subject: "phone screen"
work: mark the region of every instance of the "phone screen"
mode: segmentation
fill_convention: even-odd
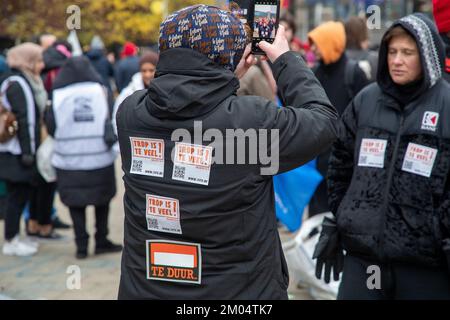
[[[279,22],[279,15],[280,5],[279,1],[254,1],[254,8],[252,14],[253,19],[252,38],[252,53],[257,54],[264,54],[262,50],[256,45],[263,40],[273,44],[273,40],[274,41]]]

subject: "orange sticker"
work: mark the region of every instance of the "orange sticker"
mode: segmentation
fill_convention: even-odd
[[[177,282],[200,284],[201,282],[201,248],[200,244],[173,241],[153,240],[147,240],[147,279],[154,280]]]

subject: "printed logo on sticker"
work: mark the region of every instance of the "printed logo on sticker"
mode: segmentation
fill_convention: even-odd
[[[362,139],[359,156],[358,166],[367,167],[384,168],[384,163],[385,155],[387,144],[387,140],[377,139]]]
[[[131,164],[130,173],[135,174],[158,177],[164,177],[164,140],[158,139],[153,139],[130,137],[131,148],[132,158]]]
[[[146,217],[148,230],[170,233],[182,234],[182,231],[180,223],[180,214],[179,203],[178,199],[164,197],[146,194]]]
[[[202,267],[201,254],[201,244],[174,241],[154,240],[146,240],[147,254],[147,279],[153,280],[177,282],[197,284],[201,284],[201,271]]]
[[[174,163],[172,179],[196,184],[207,185],[209,184],[209,179],[212,160],[212,155],[213,147],[182,143],[176,143],[175,146]]]
[[[423,130],[427,130],[435,132],[437,128],[439,117],[439,113],[428,111],[426,111],[423,117],[421,129]]]
[[[409,143],[408,146],[403,163],[402,168],[403,171],[423,176],[430,178],[434,164],[437,154],[438,150],[433,148],[428,147],[412,143]]]

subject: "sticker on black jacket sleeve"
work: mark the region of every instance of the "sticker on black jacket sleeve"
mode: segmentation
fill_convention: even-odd
[[[358,166],[367,167],[384,168],[384,163],[385,155],[387,144],[387,140],[377,139],[362,139],[359,156]]]
[[[164,177],[164,140],[158,139],[153,139],[130,137],[132,159],[131,160],[131,164],[130,173],[148,176],[160,177]]]
[[[403,171],[423,176],[430,178],[431,174],[437,154],[437,149],[432,148],[412,143],[409,143],[408,146],[403,163],[402,168]]]
[[[196,184],[207,185],[209,184],[209,180],[212,158],[212,147],[199,145],[180,143],[175,144],[174,164],[172,176],[172,179]]]
[[[147,279],[154,280],[176,282],[197,284],[201,284],[201,271],[202,267],[201,250],[201,244],[174,241],[154,240],[146,240],[147,260]]]
[[[146,194],[146,215],[148,230],[170,233],[182,234],[180,222],[180,214],[179,203],[178,199],[164,197]]]

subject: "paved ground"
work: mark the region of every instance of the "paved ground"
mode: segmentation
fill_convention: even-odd
[[[67,231],[59,232],[68,238],[64,241],[41,243],[39,253],[32,257],[21,258],[3,256],[0,252],[0,300],[9,298],[16,299],[116,299],[120,274],[120,262],[121,254],[114,254],[99,256],[91,255],[88,259],[80,261],[74,258],[75,248],[72,229]],[[118,193],[111,203],[110,224],[110,239],[121,244],[123,236],[123,207],[122,203],[123,187],[119,163],[116,163]],[[66,282],[72,274],[67,273],[73,265],[80,267],[81,274],[81,289],[67,290]],[[306,291],[297,288],[292,283],[289,289],[291,299],[311,299]],[[67,208],[57,199],[55,205],[62,220],[69,222],[70,218]],[[93,208],[89,207],[87,223],[89,234],[94,235],[94,217]],[[282,240],[290,239],[294,235],[280,229]],[[94,242],[90,242],[90,252],[93,252]],[[3,234],[3,222],[0,220],[0,230]],[[0,247],[3,243],[3,237],[1,237]]]

